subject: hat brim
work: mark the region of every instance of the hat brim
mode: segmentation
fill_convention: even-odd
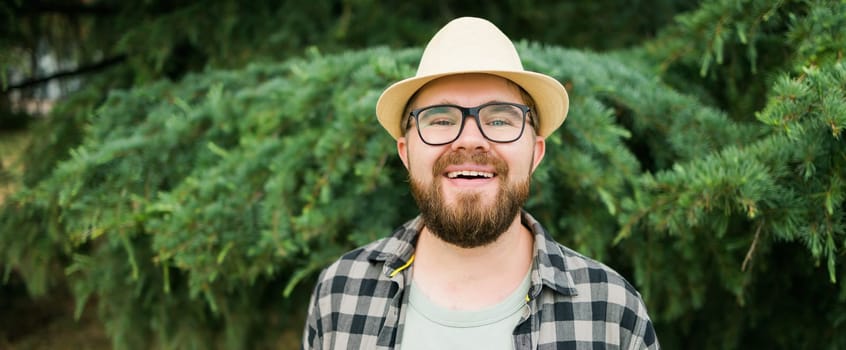
[[[470,70],[472,71],[451,72],[408,78],[393,84],[384,91],[377,102],[376,109],[377,117],[380,123],[395,140],[402,137],[404,133],[400,124],[410,98],[427,83],[442,77],[453,75],[475,73],[491,74],[510,80],[524,89],[534,99],[540,126],[537,132],[539,136],[547,137],[563,123],[567,115],[569,103],[567,91],[559,81],[546,75],[529,71],[512,71]]]

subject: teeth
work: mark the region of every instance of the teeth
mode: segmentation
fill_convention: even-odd
[[[459,176],[472,177],[477,177],[492,178],[494,173],[463,170],[461,171],[456,171],[450,172],[446,175],[450,178],[455,178]]]

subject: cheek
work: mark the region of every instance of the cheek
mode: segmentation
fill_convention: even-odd
[[[512,154],[508,154],[505,160],[509,166],[509,178],[513,181],[522,181],[531,176],[534,163],[534,152],[531,150],[527,150],[523,152]]]
[[[434,160],[433,155],[427,153],[422,150],[410,148],[407,158],[408,160],[408,169],[410,176],[421,181],[432,177],[432,170],[434,166]]]

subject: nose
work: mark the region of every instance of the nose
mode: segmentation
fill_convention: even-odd
[[[469,115],[465,116],[464,125],[457,139],[450,145],[453,150],[463,149],[466,150],[482,150],[487,151],[491,145],[482,133],[475,117]]]

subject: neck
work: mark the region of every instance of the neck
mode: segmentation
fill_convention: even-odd
[[[424,227],[417,242],[413,274],[414,282],[433,301],[446,307],[457,309],[475,309],[495,304],[511,293],[521,282],[530,268],[532,261],[534,240],[530,231],[522,225],[519,213],[508,229],[492,243],[481,247],[464,248],[442,241]]]

